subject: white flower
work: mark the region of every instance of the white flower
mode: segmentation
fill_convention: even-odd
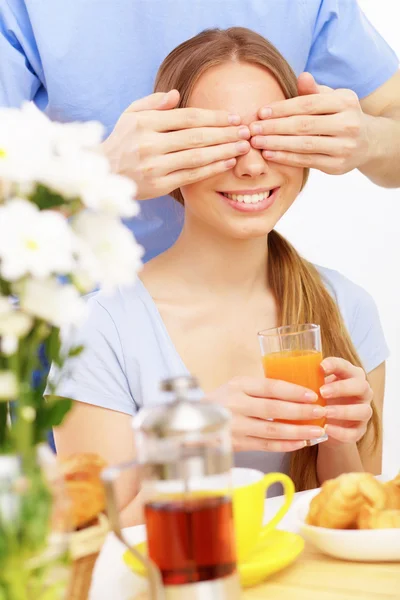
[[[16,353],[18,348],[18,338],[15,336],[6,335],[8,336],[1,336],[0,339],[0,351],[3,355],[8,356],[10,356]]]
[[[5,400],[16,399],[18,392],[18,385],[17,380],[15,374],[11,371],[0,370],[0,401]]]
[[[73,285],[67,284],[61,284],[56,279],[36,280],[28,280],[23,284],[20,301],[21,308],[27,313],[43,320],[57,327],[62,327],[73,324],[79,324],[85,315],[86,307],[84,300],[80,296],[78,291]]]
[[[33,323],[32,318],[24,313],[15,306],[10,299],[2,296],[0,296],[0,337],[6,336],[17,338],[24,337],[30,330]]]
[[[114,216],[126,217],[133,217],[139,212],[139,206],[133,199],[136,192],[136,186],[130,179],[117,175],[111,174],[108,161],[102,154],[88,151],[77,154],[70,154],[48,164],[46,170],[37,178],[42,184],[68,199],[79,198],[85,207],[110,214]]]
[[[52,152],[52,122],[32,103],[28,103],[21,109],[0,109],[0,177],[16,183],[24,183],[35,180],[37,174],[42,168],[42,164],[48,160]]]
[[[94,152],[89,151],[62,156],[48,162],[43,169],[41,173],[38,173],[37,180],[44,185],[63,196],[67,199],[78,198],[82,196],[82,190],[93,182],[100,180],[109,175],[110,170],[108,161],[102,154]]]
[[[53,273],[65,274],[70,272],[73,268],[74,262],[73,256],[75,239],[66,219],[61,214],[54,211],[39,211],[37,207],[29,201],[19,198],[14,198],[0,207],[0,273],[6,280],[14,281],[28,274],[37,277],[46,277]]]
[[[78,196],[77,189],[77,182],[83,178],[79,173],[86,156],[97,156],[93,150],[98,148],[103,136],[104,128],[99,122],[75,123],[61,123],[53,122],[32,103],[25,103],[21,109],[0,109],[0,178],[21,186],[29,193],[29,186],[36,182],[46,182],[50,180],[54,184],[53,189],[68,198]],[[92,177],[96,177],[101,172],[98,167],[92,170]],[[104,173],[109,172],[108,163],[104,157],[100,157],[106,166]],[[70,194],[69,188],[73,188]],[[62,183],[66,186],[64,190]]]
[[[76,154],[78,151],[95,148],[101,143],[105,130],[102,124],[94,121],[89,122],[53,123],[53,145],[55,150],[58,155]]]
[[[139,204],[133,200],[137,188],[133,181],[125,177],[117,175],[110,174],[103,178],[94,178],[82,185],[81,192],[81,198],[84,205],[89,208],[115,216],[129,218],[137,215],[139,211]]]
[[[102,287],[106,291],[111,291],[118,285],[131,283],[135,280],[136,274],[141,265],[140,259],[143,253],[142,249],[136,242],[132,234],[118,219],[107,215],[85,212],[75,218],[72,226],[80,240],[77,277],[89,280]]]

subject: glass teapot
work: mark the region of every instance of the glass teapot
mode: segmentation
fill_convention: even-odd
[[[141,409],[133,420],[136,450],[135,466],[139,469],[147,535],[148,557],[141,556],[135,549],[130,549],[141,561],[147,571],[151,600],[201,600],[235,600],[241,596],[237,571],[231,488],[232,451],[230,431],[230,413],[220,406],[191,399],[191,395],[198,387],[196,380],[188,375],[163,381],[161,387],[164,392],[173,395],[173,399],[165,404]],[[133,463],[105,470],[103,478],[107,489],[110,520],[118,537],[123,538],[118,522],[113,493],[112,482],[119,472]]]

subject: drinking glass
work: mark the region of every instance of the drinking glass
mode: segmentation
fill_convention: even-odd
[[[324,374],[321,364],[323,358],[321,341],[320,326],[313,324],[301,324],[299,325],[290,325],[259,331],[258,336],[261,349],[264,372],[266,377],[285,381],[305,387],[315,392],[318,396],[316,403],[321,406],[327,405],[319,390],[324,384]],[[326,418],[309,420],[277,420],[275,421],[304,425],[315,425],[325,427]],[[307,441],[307,445],[312,446],[327,440],[328,436],[326,434],[318,438]]]

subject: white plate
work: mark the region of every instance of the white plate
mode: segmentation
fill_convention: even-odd
[[[334,557],[346,560],[355,561],[375,562],[388,561],[393,562],[400,561],[400,529],[362,530],[339,530],[307,525],[305,521],[311,500],[320,490],[317,490],[312,494],[298,500],[296,507],[298,523],[301,534],[310,542],[323,552]]]

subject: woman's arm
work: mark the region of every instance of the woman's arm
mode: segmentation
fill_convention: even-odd
[[[362,446],[359,450],[356,442],[330,444],[326,443],[321,444],[318,449],[317,470],[318,477],[320,484],[345,472],[370,471],[374,474],[380,474],[382,465],[382,429],[381,424],[382,418],[385,383],[385,363],[383,363],[368,374],[368,380],[373,392],[374,403],[379,417],[380,437],[378,444],[374,448],[374,430],[371,428],[365,436]],[[349,425],[353,422],[349,421]]]
[[[62,425],[53,432],[59,457],[68,456],[75,453],[86,452],[96,453],[104,458],[109,465],[114,465],[132,460],[135,456],[134,449],[134,439],[131,424],[132,417],[127,414],[80,402],[76,402]],[[132,468],[123,472],[116,483],[116,493],[117,501],[120,512],[121,526],[135,525],[143,522],[138,481],[138,475],[136,469]]]

